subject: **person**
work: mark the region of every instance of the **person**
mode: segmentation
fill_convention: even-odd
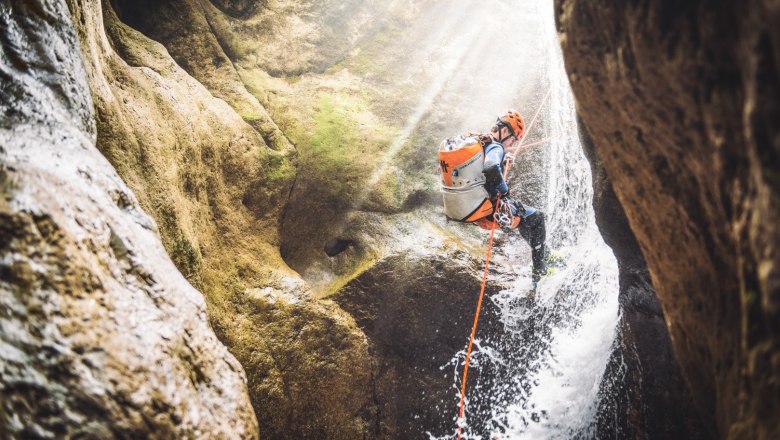
[[[478,220],[477,224],[484,228],[490,228],[494,217],[503,228],[516,229],[531,247],[533,268],[532,273],[532,281],[536,284],[547,271],[545,259],[546,255],[546,238],[545,215],[542,211],[530,206],[525,206],[518,200],[509,197],[509,188],[504,178],[506,150],[516,144],[525,132],[525,124],[523,118],[516,110],[509,109],[497,119],[490,131],[491,142],[484,146],[485,157],[483,171],[486,177],[485,185],[492,202],[499,200],[499,206],[493,218],[488,216]]]
[[[456,220],[474,223],[485,229],[492,229],[494,218],[503,229],[516,230],[530,244],[532,255],[532,280],[535,285],[547,273],[546,260],[546,234],[544,213],[534,207],[524,206],[521,202],[510,197],[508,185],[504,177],[506,150],[519,141],[525,131],[525,124],[522,117],[517,111],[510,109],[498,117],[488,135],[477,135],[471,134],[463,137],[445,140],[440,148],[439,154],[442,171],[445,215]]]

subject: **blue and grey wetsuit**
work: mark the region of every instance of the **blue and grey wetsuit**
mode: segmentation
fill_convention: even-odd
[[[544,213],[530,206],[523,206],[519,201],[514,200],[510,202],[514,215],[520,216],[522,220],[517,228],[521,235],[529,244],[532,250],[533,272],[534,283],[547,272],[545,261],[546,254],[545,243],[546,233]],[[483,171],[486,177],[485,187],[493,201],[499,193],[503,195],[507,193],[509,189],[507,184],[503,177],[503,168],[505,153],[503,145],[495,141],[484,147],[485,157]]]
[[[503,145],[495,141],[484,147],[485,157],[483,171],[486,177],[486,181],[485,186],[491,198],[495,199],[499,193],[503,195],[507,193],[509,189],[503,177],[503,166],[505,155],[505,151]],[[538,209],[528,206],[523,206],[517,201],[516,210],[518,212],[513,212],[514,215],[518,215],[524,219],[536,213]]]

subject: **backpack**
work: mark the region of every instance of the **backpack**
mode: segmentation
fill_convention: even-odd
[[[492,214],[494,209],[485,186],[485,177],[483,173],[484,155],[484,144],[491,141],[489,135],[474,133],[469,134],[445,139],[440,145],[438,154],[440,163],[441,177],[441,191],[443,196],[444,212],[447,217],[456,221],[471,222]]]

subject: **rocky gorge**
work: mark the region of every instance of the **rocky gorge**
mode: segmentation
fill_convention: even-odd
[[[606,2],[466,2],[457,9],[444,2],[180,0],[0,0],[0,115],[0,303],[0,438],[429,438],[453,433],[456,402],[449,365],[466,343],[476,298],[482,274],[485,234],[442,218],[434,153],[440,138],[491,123],[483,118],[522,101],[524,114],[534,114],[556,65],[534,66],[547,56],[547,40],[495,44],[511,31],[543,37],[555,25],[579,117],[568,141],[589,158],[595,221],[618,262],[620,310],[586,431],[556,433],[559,438],[776,438],[778,433],[777,264],[778,158],[778,7],[756,0],[739,7],[723,2],[641,2],[619,6]],[[503,355],[515,351],[572,310],[526,320],[519,332],[506,325],[506,309],[494,299],[488,302],[479,328]],[[498,299],[528,274],[514,270],[512,261],[528,259],[523,242],[504,236],[490,274],[487,296]],[[552,153],[521,155],[519,195],[538,207],[553,203],[538,194],[556,189],[545,180]],[[483,362],[474,375],[488,399],[501,400],[505,395],[484,390],[505,379],[502,367]],[[495,409],[474,397],[475,412],[486,420]],[[553,124],[543,113],[537,131],[552,134]],[[508,20],[485,26],[497,13]]]

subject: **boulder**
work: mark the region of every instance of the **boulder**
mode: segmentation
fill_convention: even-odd
[[[461,385],[462,363],[474,319],[484,268],[484,248],[461,230],[446,231],[416,215],[401,215],[384,221],[389,231],[382,254],[353,273],[327,296],[352,315],[367,337],[374,362],[374,395],[378,410],[377,425],[379,438],[422,438],[429,432],[435,435],[453,434],[459,403],[457,391]],[[491,299],[510,284],[509,265],[498,256],[499,262],[494,259],[482,304],[476,339],[496,350],[517,350],[517,338],[511,338],[501,322],[499,306]],[[469,425],[476,431],[490,419],[492,406],[504,390],[490,385],[501,379],[495,365],[481,353],[471,360],[467,393],[471,404],[469,411]],[[343,259],[360,252],[350,248],[339,255]],[[357,233],[358,237],[381,236],[375,230],[373,234]],[[404,236],[414,237],[411,241],[402,240]],[[478,229],[466,224],[464,228]]]

